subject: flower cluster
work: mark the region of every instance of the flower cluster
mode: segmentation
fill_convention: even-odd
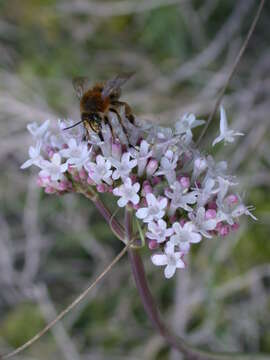
[[[39,168],[38,185],[44,188],[46,193],[63,194],[67,192],[77,191],[78,187],[85,189],[93,188],[100,193],[109,192],[117,198],[117,204],[120,208],[128,206],[133,208],[135,215],[141,222],[141,228],[145,235],[150,250],[160,250],[151,257],[153,264],[165,266],[165,277],[169,278],[173,276],[177,268],[185,268],[184,258],[193,243],[199,243],[203,237],[226,236],[239,227],[238,218],[244,214],[256,218],[250,213],[251,208],[244,205],[235,188],[237,184],[234,177],[227,174],[227,163],[223,161],[216,163],[212,156],[203,154],[194,146],[192,129],[203,124],[203,120],[197,120],[194,114],[186,114],[176,122],[174,129],[141,122],[137,118],[132,125],[122,113],[122,126],[114,114],[110,114],[110,125],[102,123],[101,134],[91,133],[85,140],[83,127],[79,126],[64,132],[65,127],[71,125],[71,121],[58,121],[58,127],[53,128],[48,120],[40,126],[34,123],[27,126],[36,143],[29,149],[29,159],[22,165],[22,169],[34,165]],[[234,136],[243,134],[228,129],[225,111],[221,107],[221,121],[220,134],[213,144],[223,140],[229,142],[234,141]]]

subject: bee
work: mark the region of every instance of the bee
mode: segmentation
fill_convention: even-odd
[[[118,75],[104,83],[97,83],[91,88],[87,87],[88,79],[86,78],[80,77],[73,79],[73,86],[80,101],[80,108],[81,120],[69,127],[65,128],[65,130],[72,128],[82,123],[86,131],[86,138],[89,138],[91,131],[101,135],[101,125],[103,120],[105,124],[109,124],[114,135],[113,129],[109,121],[109,117],[108,116],[109,112],[115,113],[124,131],[126,133],[125,127],[123,125],[121,117],[119,114],[119,108],[124,107],[126,118],[132,123],[135,121],[130,106],[125,102],[119,100],[121,95],[121,88],[134,73],[127,73]]]

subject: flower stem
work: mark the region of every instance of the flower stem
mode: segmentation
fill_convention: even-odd
[[[169,345],[185,355],[186,359],[191,360],[230,360],[234,359],[241,360],[270,360],[270,356],[259,354],[214,353],[199,349],[189,344],[181,338],[175,335],[168,330],[161,320],[157,306],[149,289],[145,274],[143,263],[140,256],[139,251],[129,248],[128,252],[132,270],[136,285],[144,307],[145,311],[149,318],[152,324]]]
[[[98,210],[110,227],[115,235],[122,241],[126,243],[124,226],[121,225],[110,211],[105,205],[96,193],[94,196],[93,196],[87,192],[81,190],[80,192],[86,197],[92,201]]]
[[[116,235],[121,240],[125,242],[125,232],[123,227],[113,216],[110,211],[104,204],[100,199],[101,198],[97,197],[93,200],[94,204],[106,221],[112,229],[113,231]]]

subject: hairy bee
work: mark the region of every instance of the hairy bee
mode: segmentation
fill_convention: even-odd
[[[73,86],[80,101],[80,106],[81,120],[77,123],[64,129],[69,129],[81,123],[83,123],[86,133],[86,137],[89,138],[89,134],[93,131],[100,134],[102,120],[103,121],[111,126],[112,132],[114,135],[113,129],[109,121],[108,113],[112,112],[116,114],[119,122],[124,130],[125,131],[119,111],[120,107],[124,107],[126,116],[129,121],[133,123],[134,119],[131,108],[127,103],[120,101],[121,88],[133,74],[131,73],[127,73],[118,75],[104,83],[96,83],[92,88],[87,88],[88,79],[81,77],[73,79]]]

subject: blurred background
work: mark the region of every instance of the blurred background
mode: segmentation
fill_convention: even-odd
[[[105,80],[122,71],[136,71],[135,75],[125,88],[123,98],[130,103],[137,115],[166,124],[172,123],[183,113],[192,111],[200,118],[205,118],[213,108],[218,92],[223,85],[256,11],[259,0],[101,0],[0,0],[0,7],[0,206],[0,353],[8,352],[28,340],[79,294],[106,266],[122,248],[88,200],[72,194],[62,197],[44,195],[36,185],[37,169],[22,171],[19,166],[27,159],[31,139],[25,124],[34,121],[41,122],[66,117],[79,120],[78,104],[71,84],[72,76],[85,75],[94,80]],[[164,279],[162,269],[152,266],[147,248],[142,252],[152,291],[167,322],[174,331],[195,345],[221,351],[262,351],[270,353],[270,154],[269,139],[270,109],[270,6],[267,2],[248,48],[223,100],[232,127],[247,134],[231,146],[216,146],[215,153],[216,158],[228,160],[231,173],[237,174],[247,203],[256,205],[257,223],[249,218],[242,220],[240,230],[230,237],[206,240],[201,244],[194,246],[186,271],[181,271],[170,281]],[[16,359],[27,360],[59,359],[63,360],[144,359],[176,360],[182,357],[168,348],[163,339],[155,333],[145,315],[133,281],[126,256],[98,285],[83,302],[49,333]],[[216,117],[201,145],[205,152],[214,153],[210,146],[218,131],[218,117]]]

